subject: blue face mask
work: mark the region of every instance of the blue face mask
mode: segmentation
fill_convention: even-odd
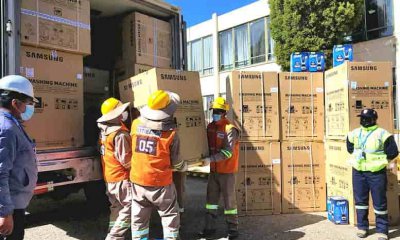
[[[27,121],[32,118],[32,117],[34,113],[34,106],[32,105],[26,105],[26,109],[24,113],[21,113],[21,118],[23,121]]]
[[[213,114],[212,117],[213,121],[216,122],[221,120],[222,116],[221,114]]]

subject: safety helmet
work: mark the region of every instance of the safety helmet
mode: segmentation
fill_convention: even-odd
[[[27,96],[32,98],[34,102],[38,102],[38,100],[34,97],[34,93],[33,86],[30,81],[26,78],[22,76],[18,75],[9,75],[0,79],[0,89],[5,90],[11,91],[26,95]]]
[[[226,111],[230,110],[229,109],[229,105],[223,97],[217,97],[212,103],[212,105],[210,109],[218,109]]]
[[[167,91],[161,90],[157,90],[157,91],[153,93],[149,96],[147,104],[150,109],[154,110],[158,110],[166,108],[170,103],[170,96]]]
[[[122,105],[122,101],[121,103],[118,99],[111,97],[104,101],[102,105],[101,106],[101,113],[104,115],[108,113],[113,110],[120,105]]]

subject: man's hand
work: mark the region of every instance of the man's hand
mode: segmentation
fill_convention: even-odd
[[[0,217],[0,235],[6,236],[11,234],[13,230],[14,224],[13,220],[13,216],[11,214],[5,217]]]

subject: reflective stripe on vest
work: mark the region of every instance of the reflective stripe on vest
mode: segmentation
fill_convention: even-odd
[[[121,163],[116,159],[114,154],[115,152],[115,147],[114,140],[116,135],[122,131],[129,133],[129,131],[126,126],[122,125],[122,126],[119,130],[112,133],[107,136],[102,136],[101,143],[102,144],[101,148],[102,160],[103,170],[103,174],[105,182],[113,183],[129,179],[129,173]]]
[[[207,132],[210,155],[213,155],[218,153],[222,153],[227,159],[223,161],[217,162],[210,162],[210,168],[211,172],[222,173],[236,173],[238,170],[239,146],[238,140],[233,147],[232,152],[224,149],[227,136],[227,134],[232,128],[236,128],[225,118],[217,122],[210,123],[207,127]]]
[[[132,142],[132,155],[130,179],[133,183],[143,186],[148,186],[157,187],[170,185],[172,182],[172,171],[170,155],[170,147],[176,134],[175,130],[169,131],[152,130],[143,126],[138,118],[132,124],[131,130]]]
[[[351,158],[350,162],[353,168],[359,171],[368,171],[375,172],[379,171],[383,169],[387,166],[388,162],[386,154],[384,152],[384,142],[392,135],[385,130],[376,126],[367,129],[363,128],[358,128],[353,131],[349,133],[348,138],[350,142],[354,144],[354,151]]]

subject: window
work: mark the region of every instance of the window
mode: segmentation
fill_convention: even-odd
[[[201,68],[202,63],[201,58],[202,60],[202,43],[201,39],[199,40],[193,41],[191,44],[191,70],[194,71],[199,71],[203,68]]]
[[[220,59],[220,69],[223,70],[228,70],[233,68],[233,41],[232,30],[228,30],[228,31],[221,32],[219,37]]]
[[[235,67],[240,67],[245,66],[249,64],[249,49],[248,28],[248,24],[247,24],[234,28],[235,40]]]
[[[267,18],[267,30],[268,46],[268,60],[270,61],[275,60],[274,55],[274,40],[272,38],[270,28],[270,18]]]
[[[365,0],[365,7],[367,35],[367,39],[372,39],[387,36],[393,34],[393,23],[392,4],[392,0]]]
[[[346,38],[346,40],[350,40],[354,42],[376,39],[379,38],[393,35],[393,18],[394,20],[393,11],[393,0],[365,0],[365,10],[362,22],[360,24],[357,31],[350,38]]]
[[[214,100],[214,95],[205,95],[207,96],[203,96],[203,101],[205,117],[206,122],[208,125],[211,121],[212,123],[212,111],[210,110],[212,103]]]
[[[266,60],[265,55],[266,51],[265,44],[265,19],[260,19],[260,20],[250,23],[251,45],[251,64],[259,63],[261,62],[265,62]]]
[[[201,75],[208,75],[213,73],[213,69],[212,36],[201,38],[202,39],[195,40],[189,43],[187,48],[188,50],[188,69],[192,71],[199,71]]]
[[[213,47],[212,36],[210,36],[203,39],[203,74],[205,75],[209,75],[213,73],[213,53],[212,49]]]

